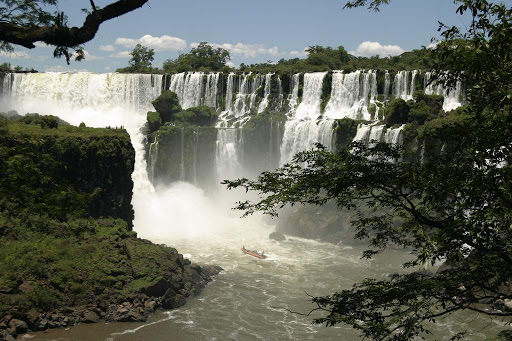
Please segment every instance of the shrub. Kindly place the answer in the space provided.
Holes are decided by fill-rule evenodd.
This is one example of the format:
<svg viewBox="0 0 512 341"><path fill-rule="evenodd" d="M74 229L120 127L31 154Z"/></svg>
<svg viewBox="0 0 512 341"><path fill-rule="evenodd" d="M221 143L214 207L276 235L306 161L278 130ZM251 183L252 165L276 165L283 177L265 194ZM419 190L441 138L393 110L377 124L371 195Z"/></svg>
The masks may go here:
<svg viewBox="0 0 512 341"><path fill-rule="evenodd" d="M162 94L152 102L153 105L156 111L159 113L163 123L168 122L173 120L175 114L181 111L182 109L179 103L179 100L177 94L171 91L167 90L162 92Z"/></svg>

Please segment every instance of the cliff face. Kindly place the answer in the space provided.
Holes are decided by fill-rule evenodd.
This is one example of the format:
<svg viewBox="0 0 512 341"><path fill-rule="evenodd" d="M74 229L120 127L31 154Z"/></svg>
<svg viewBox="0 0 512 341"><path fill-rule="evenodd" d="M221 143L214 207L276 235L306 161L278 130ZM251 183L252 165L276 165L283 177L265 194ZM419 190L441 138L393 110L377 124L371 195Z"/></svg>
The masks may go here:
<svg viewBox="0 0 512 341"><path fill-rule="evenodd" d="M64 220L71 216L76 218L83 217L111 217L125 219L130 229L134 215L131 203L133 184L131 177L134 167L134 151L128 134L123 130L80 128L69 126L64 126L57 129L44 129L36 125L10 122L0 135L0 191L2 198L0 208L14 215L23 212L46 215L50 218Z"/></svg>
<svg viewBox="0 0 512 341"><path fill-rule="evenodd" d="M68 326L84 322L95 322L101 319L109 321L144 321L158 307L169 309L185 304L185 298L199 293L201 289L219 269L215 267L193 265L173 248L138 239L135 232L131 231L133 212L131 204L133 183L131 178L135 155L128 135L124 130L108 129L95 129L54 124L50 116L28 124L19 119L12 123L0 117L0 340L13 338L27 331Z"/></svg>

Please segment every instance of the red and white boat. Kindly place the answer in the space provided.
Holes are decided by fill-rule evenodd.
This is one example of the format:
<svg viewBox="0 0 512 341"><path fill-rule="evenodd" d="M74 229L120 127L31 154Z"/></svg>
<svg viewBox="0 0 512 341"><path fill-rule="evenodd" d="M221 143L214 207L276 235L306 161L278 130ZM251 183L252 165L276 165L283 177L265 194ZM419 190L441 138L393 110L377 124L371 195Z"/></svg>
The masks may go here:
<svg viewBox="0 0 512 341"><path fill-rule="evenodd" d="M265 254L264 256L264 252L260 253L256 252L258 251L249 250L244 247L241 248L241 250L246 254L255 257L259 259L264 259L268 257Z"/></svg>

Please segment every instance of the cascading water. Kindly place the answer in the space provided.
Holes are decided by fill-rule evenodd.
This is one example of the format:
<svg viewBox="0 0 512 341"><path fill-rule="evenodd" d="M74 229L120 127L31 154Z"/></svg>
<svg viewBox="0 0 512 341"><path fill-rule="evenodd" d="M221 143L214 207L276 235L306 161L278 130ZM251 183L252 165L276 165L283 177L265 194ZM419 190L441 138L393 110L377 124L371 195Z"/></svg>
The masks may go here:
<svg viewBox="0 0 512 341"><path fill-rule="evenodd" d="M282 81L279 75L277 76L278 94L278 101L275 110L277 111L281 111L284 101L284 97L282 85Z"/></svg>
<svg viewBox="0 0 512 341"><path fill-rule="evenodd" d="M217 98L218 88L218 84L220 76L220 74L218 73L209 73L207 76L205 94L204 98L203 105L217 109L218 107Z"/></svg>
<svg viewBox="0 0 512 341"><path fill-rule="evenodd" d="M405 126L406 125L403 125L397 128L393 129L388 128L384 137L384 142L394 144L401 144L403 141L403 130Z"/></svg>
<svg viewBox="0 0 512 341"><path fill-rule="evenodd" d="M458 81L455 88L450 90L446 89L440 84L436 85L430 82L432 74L431 72L425 72L425 94L430 95L434 94L444 96L443 110L447 112L453 110L454 110L463 105L465 101L463 87L462 82Z"/></svg>
<svg viewBox="0 0 512 341"><path fill-rule="evenodd" d="M154 183L155 179L155 167L157 159L158 151L158 136L156 136L154 142L150 145L148 157L149 168L149 172L148 176L151 183Z"/></svg>
<svg viewBox="0 0 512 341"><path fill-rule="evenodd" d="M226 110L219 115L219 121L216 126L220 128L235 127L242 127L250 118L248 114L257 110L256 105L257 91L263 83L263 75L249 73L238 76L233 73L228 76L226 96ZM235 98L233 103L233 97Z"/></svg>
<svg viewBox="0 0 512 341"><path fill-rule="evenodd" d="M203 87L204 73L200 72L194 72L192 73L182 73L176 74L171 76L171 81L170 90L176 93L178 97L180 104L183 109L187 109L193 107L200 106L203 95ZM211 96L211 92L209 95Z"/></svg>
<svg viewBox="0 0 512 341"><path fill-rule="evenodd" d="M270 95L271 89L271 81L273 74L274 73L268 73L265 77L264 96L264 97L261 103L259 104L257 113L260 113L264 111L267 107L269 103L268 104L268 99Z"/></svg>
<svg viewBox="0 0 512 341"><path fill-rule="evenodd" d="M415 87L415 83L417 71L399 71L395 76L393 84L393 94L394 98L400 98L407 101L413 99L413 94Z"/></svg>
<svg viewBox="0 0 512 341"><path fill-rule="evenodd" d="M321 96L322 92L323 80L327 73L325 72L320 72L314 73L305 74L304 78L303 95L302 100L294 114L292 119L303 119L316 120L320 115Z"/></svg>
<svg viewBox="0 0 512 341"><path fill-rule="evenodd" d="M323 120L316 122L321 115L320 108L323 82L326 72L322 73L313 73L304 75L304 82L303 97L295 112L292 112L292 119L286 122L283 139L280 149L280 165L290 161L296 153L313 148L316 143L321 143L330 150L332 146L332 132L334 120Z"/></svg>
<svg viewBox="0 0 512 341"><path fill-rule="evenodd" d="M370 101L374 102L377 96L377 88L376 73L371 70L367 72L357 71L345 75L342 71L335 71L332 76L332 87L331 96L325 110L324 117L331 119L336 119L345 118L371 120L371 115L368 110L368 105Z"/></svg>
<svg viewBox="0 0 512 341"><path fill-rule="evenodd" d="M218 179L220 180L228 178L235 178L242 173L242 166L240 160L239 153L241 137L240 134L241 129L237 128L219 128L217 132L216 166Z"/></svg>
<svg viewBox="0 0 512 341"><path fill-rule="evenodd" d="M391 78L389 73L387 69L385 72L385 73L384 94L383 92L384 100L389 100L390 96L391 84Z"/></svg>
<svg viewBox="0 0 512 341"><path fill-rule="evenodd" d="M377 124L359 124L356 134L353 141L363 142L362 143L370 147L373 143L380 142L384 142L388 143L397 144L402 143L402 131L405 125L403 125L397 128L388 128L384 131L385 125Z"/></svg>
<svg viewBox="0 0 512 341"><path fill-rule="evenodd" d="M297 108L298 104L299 96L299 84L300 74L295 74L292 76L291 83L291 93L289 96L288 104L289 106L288 116L292 116Z"/></svg>

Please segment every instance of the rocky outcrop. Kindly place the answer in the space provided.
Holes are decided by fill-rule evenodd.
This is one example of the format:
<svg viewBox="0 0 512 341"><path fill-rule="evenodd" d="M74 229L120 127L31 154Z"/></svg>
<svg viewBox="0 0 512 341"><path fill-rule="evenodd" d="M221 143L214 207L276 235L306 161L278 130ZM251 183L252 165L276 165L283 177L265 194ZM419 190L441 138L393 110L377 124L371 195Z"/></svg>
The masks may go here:
<svg viewBox="0 0 512 341"><path fill-rule="evenodd" d="M269 234L269 239L271 239L277 241L282 241L286 240L286 238L282 233L278 232L273 232Z"/></svg>
<svg viewBox="0 0 512 341"><path fill-rule="evenodd" d="M94 323L103 320L109 322L137 322L146 321L150 315L158 309L173 309L183 306L188 298L198 295L211 279L222 270L219 266L200 266L185 259L174 251L166 254L165 257L176 257L166 264L168 275L149 280L147 276L138 280L145 282L136 289L131 289L129 294L124 295L109 287L98 287L95 291L100 292L97 296L91 295L86 304L74 306L65 304L73 301L71 293L59 292L63 302L56 303L58 307L46 311L40 308L35 308L25 311L19 307L13 307L5 311L5 315L0 317L0 340L13 340L20 335L29 331L40 331L48 329L72 326L82 323ZM121 279L130 276L137 276L133 273L134 267L128 267L115 275L120 281L110 285L116 287L118 283L126 283ZM22 282L14 292L30 287L26 282ZM0 300L6 301L11 297L4 293L0 295ZM132 280L123 285L127 288L133 287L133 282L137 280ZM46 290L55 291L49 284ZM33 286L44 284L39 282Z"/></svg>
<svg viewBox="0 0 512 341"><path fill-rule="evenodd" d="M283 234L295 236L303 238L319 240L332 243L341 243L359 244L363 242L354 239L354 231L350 222L356 213L354 211L338 210L332 202L322 206L315 206L311 205L294 207L280 214L280 218L277 222L276 231Z"/></svg>

